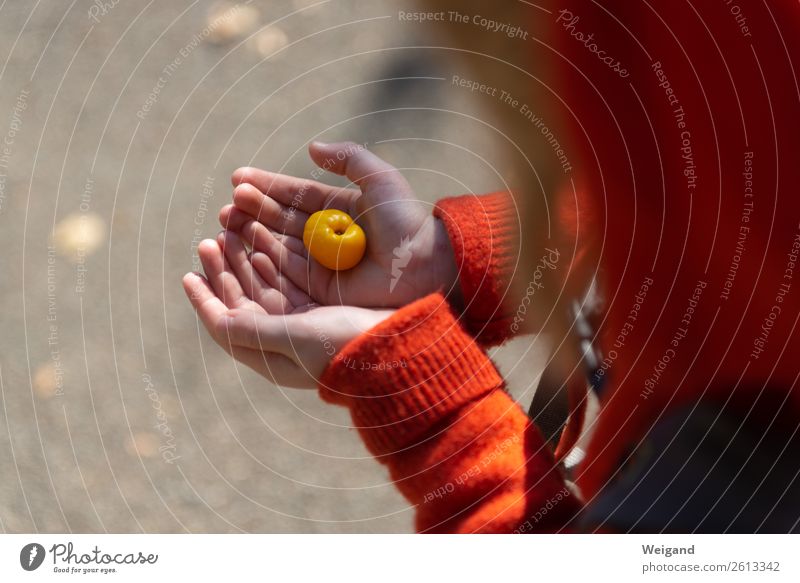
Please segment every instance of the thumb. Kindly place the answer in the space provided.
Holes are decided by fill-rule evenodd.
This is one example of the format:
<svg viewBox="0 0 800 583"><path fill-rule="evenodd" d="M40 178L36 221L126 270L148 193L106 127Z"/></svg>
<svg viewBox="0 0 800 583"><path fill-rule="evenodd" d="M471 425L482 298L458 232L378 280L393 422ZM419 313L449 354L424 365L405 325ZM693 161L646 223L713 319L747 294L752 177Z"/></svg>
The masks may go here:
<svg viewBox="0 0 800 583"><path fill-rule="evenodd" d="M388 201L409 198L411 190L406 180L396 168L368 150L362 145L351 142L327 143L315 141L309 145L309 153L313 161L321 168L339 175L343 175L361 188L368 201L359 201L359 208L365 203L373 205Z"/></svg>

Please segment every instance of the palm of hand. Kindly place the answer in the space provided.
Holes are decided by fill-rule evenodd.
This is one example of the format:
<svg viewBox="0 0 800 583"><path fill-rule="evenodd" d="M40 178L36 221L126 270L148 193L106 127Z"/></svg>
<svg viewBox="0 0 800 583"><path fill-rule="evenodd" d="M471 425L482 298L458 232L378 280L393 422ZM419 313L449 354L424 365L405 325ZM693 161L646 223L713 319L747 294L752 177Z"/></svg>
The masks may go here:
<svg viewBox="0 0 800 583"><path fill-rule="evenodd" d="M321 303L328 305L339 304L378 307L397 307L408 303L434 290L433 274L424 268L433 259L430 254L434 244L434 222L422 206L411 200L394 201L360 211L358 202L369 200L365 195L355 198L356 209L353 215L365 231L368 243L368 249L362 262L353 269L341 272L329 271L303 253L309 275L309 295Z"/></svg>
<svg viewBox="0 0 800 583"><path fill-rule="evenodd" d="M201 320L215 341L236 359L272 381L283 386L308 388L314 387L333 356L347 343L388 316L391 312L341 306L321 306L311 303L310 297L284 278L265 254L257 252L249 256L239 237L229 231L219 236L217 241L203 241L198 249L206 277L188 273L184 279L184 287Z"/></svg>
<svg viewBox="0 0 800 583"><path fill-rule="evenodd" d="M312 145L309 152L319 165L349 177L360 189L344 189L251 168L243 168L234 173L234 204L224 207L219 216L224 227L238 233L257 252L264 253L285 278L315 301L327 305L352 305L372 307L399 307L443 287L448 291L455 281L455 265L443 227L434 220L429 210L415 198L409 185L398 171L369 152L346 145ZM346 211L360 223L367 237L367 252L361 263L351 270L337 272L326 269L309 257L302 243L302 231L309 214L325 208L335 208ZM346 156L336 156L341 151L349 152Z"/></svg>

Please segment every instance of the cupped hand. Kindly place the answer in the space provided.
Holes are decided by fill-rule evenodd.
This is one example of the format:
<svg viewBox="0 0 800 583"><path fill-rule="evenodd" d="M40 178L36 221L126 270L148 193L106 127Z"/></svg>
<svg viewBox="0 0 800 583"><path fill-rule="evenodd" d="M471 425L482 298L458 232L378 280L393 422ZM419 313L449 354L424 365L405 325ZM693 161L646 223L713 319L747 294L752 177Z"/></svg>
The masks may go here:
<svg viewBox="0 0 800 583"><path fill-rule="evenodd" d="M256 251L250 255L236 234L227 231L214 240L204 240L199 246L198 251L206 276L190 273L183 278L184 289L202 322L214 340L237 360L273 382L283 386L302 388L316 387L323 372L335 355L350 341L391 315L392 310L374 310L342 306L322 306L312 303L311 298L278 270L266 254Z"/></svg>
<svg viewBox="0 0 800 583"><path fill-rule="evenodd" d="M342 188L253 168L240 168L232 174L234 204L222 208L219 219L224 228L237 232L255 251L264 253L277 268L280 275L316 302L327 305L352 305L366 307L399 307L436 291L442 291L457 302L460 291L457 281L458 270L447 234L441 222L433 217L430 206L417 200L410 186L398 170L361 146L349 142L333 144L314 142L309 147L310 156L319 167L348 178L358 188ZM308 256L302 241L303 228L308 217L316 211L330 208L344 210L366 231L367 249L363 260L353 269L338 272L327 269Z"/></svg>

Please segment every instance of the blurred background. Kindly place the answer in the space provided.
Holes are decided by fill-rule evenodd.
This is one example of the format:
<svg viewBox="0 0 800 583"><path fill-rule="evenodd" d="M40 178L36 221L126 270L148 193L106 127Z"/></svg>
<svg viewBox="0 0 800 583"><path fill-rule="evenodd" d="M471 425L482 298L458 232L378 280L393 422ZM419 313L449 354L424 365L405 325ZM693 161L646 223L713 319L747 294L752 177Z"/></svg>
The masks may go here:
<svg viewBox="0 0 800 583"><path fill-rule="evenodd" d="M201 329L179 283L184 272L199 268L196 244L218 232L217 210L231 198L230 172L244 164L309 178L314 167L305 153L311 139L359 141L403 170L421 198L432 202L446 195L500 190L512 172L498 133L486 119L486 96L452 85L453 75L470 76L426 38L424 26L398 19L398 12L415 5L384 1L255 0L237 3L199 0L13 1L0 2L0 299L0 476L0 530L8 532L411 532L414 509L395 491L384 468L369 457L352 428L347 411L322 404L315 392L276 388L229 358ZM543 341L528 336L491 353L526 409L543 359ZM338 177L326 175L322 180L341 185Z"/></svg>

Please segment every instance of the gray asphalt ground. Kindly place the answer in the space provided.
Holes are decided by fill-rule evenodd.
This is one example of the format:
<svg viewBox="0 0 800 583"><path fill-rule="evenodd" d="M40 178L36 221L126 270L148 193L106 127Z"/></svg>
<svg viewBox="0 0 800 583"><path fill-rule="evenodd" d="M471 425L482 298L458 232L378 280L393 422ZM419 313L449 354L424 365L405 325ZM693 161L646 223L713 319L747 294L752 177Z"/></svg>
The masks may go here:
<svg viewBox="0 0 800 583"><path fill-rule="evenodd" d="M496 190L505 167L493 131L481 122L480 103L448 81L457 71L441 51L405 48L423 42L417 27L397 20L399 2L253 0L246 8L214 5L206 0L134 1L0 1L0 299L0 398L0 530L7 532L406 532L412 529L413 509L394 489L384 468L370 458L350 425L346 411L324 405L314 392L276 388L232 361L200 328L179 284L183 273L198 267L193 245L218 231L217 209L230 199L230 171L246 164L308 177L314 167L304 152L311 138L360 141L404 170L419 196L430 202L449 194ZM508 375L511 389L527 407L542 354L528 337L492 355ZM237 15L210 28L210 19L229 10Z"/></svg>

